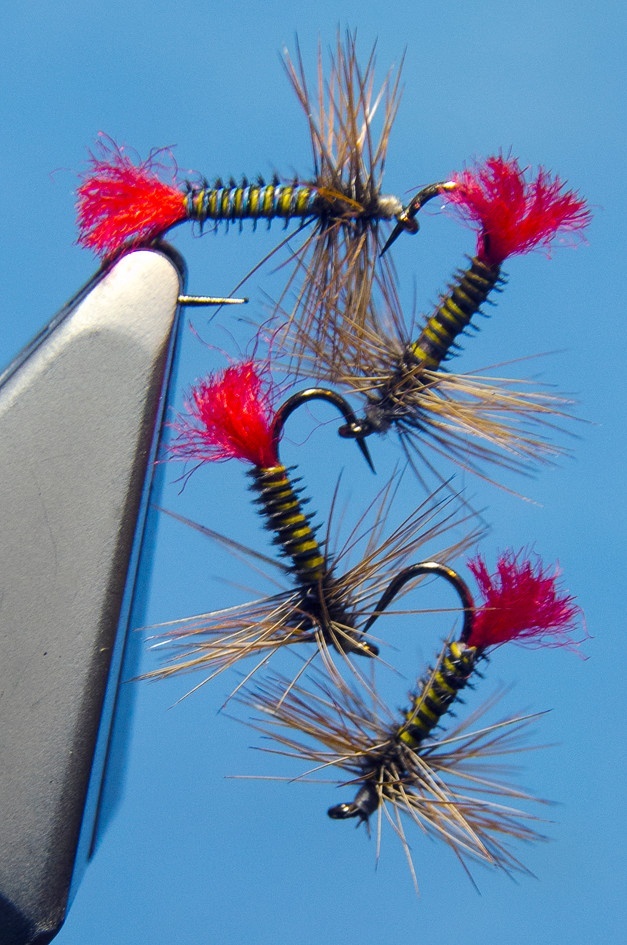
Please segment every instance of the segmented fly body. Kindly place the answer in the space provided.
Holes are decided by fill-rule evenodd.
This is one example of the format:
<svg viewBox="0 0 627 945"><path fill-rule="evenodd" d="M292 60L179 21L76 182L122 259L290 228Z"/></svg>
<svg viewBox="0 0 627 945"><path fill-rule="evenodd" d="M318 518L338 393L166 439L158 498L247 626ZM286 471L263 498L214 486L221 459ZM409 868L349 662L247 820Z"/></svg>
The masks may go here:
<svg viewBox="0 0 627 945"><path fill-rule="evenodd" d="M469 563L481 591L482 603L477 607L466 584L454 570L435 562L423 562L405 569L393 579L367 624L368 628L407 582L426 572L442 576L457 588L464 611L464 623L460 638L446 644L434 664L419 680L410 697L410 704L400 722L381 700L351 687L337 694L325 682L312 692L296 685L279 705L275 693L284 686L280 680L270 681L243 696L246 705L265 714L259 726L278 743L277 753L300 757L326 770L337 767L350 775L346 783L358 789L353 800L335 805L327 811L332 819L353 819L367 824L374 811L384 814L402 841L413 873L404 820L412 821L424 831L445 840L461 861L474 858L510 870L525 869L508 847L511 839L538 840L530 815L510 807L512 799L528 797L523 792L495 778L490 766L514 749L518 736L529 720L515 717L473 732L466 721L440 737L436 732L463 690L478 673L477 667L490 649L508 641L529 641L536 645L570 645L580 609L558 587L557 574L522 556L509 553L500 557L495 575L490 574L480 556Z"/></svg>
<svg viewBox="0 0 627 945"><path fill-rule="evenodd" d="M374 52L363 69L358 65L355 38L348 33L344 43L339 36L327 78L323 75L321 50L319 54L317 93L311 93L299 49L295 63L285 54L286 73L308 120L313 156L313 174L307 178L258 180L179 181L175 170L164 176L158 151L139 163L104 138L78 189L78 243L106 257L134 244L149 242L185 220L203 225L280 220L299 224L296 233L286 241L294 264L281 296L310 334L326 333L343 309L343 300L351 299L351 319L358 322L365 318L373 284L384 286L393 278L387 260L377 261L383 245L379 227L402 217L404 209L401 199L381 192L387 144L399 101L399 78L388 77L378 92L374 90ZM375 140L376 115L382 106L379 139Z"/></svg>
<svg viewBox="0 0 627 945"><path fill-rule="evenodd" d="M459 272L433 313L418 330L406 324L395 292L391 289L383 296L383 305L371 304L365 324L350 323L350 313L343 314L340 337L305 336L296 325L292 334L297 347L306 351L312 376L349 387L366 398L365 414L354 430L344 428L344 435L398 432L409 455L416 453L429 465L423 453L426 442L467 469L481 473L484 462L524 471L532 462L549 461L561 452L547 437L547 430L567 414L568 400L533 389L524 382L447 372L443 366L476 313L502 282L501 267L507 257L548 246L560 235L581 232L591 218L584 201L544 170L528 178L515 159L496 156L417 195L412 204L417 209L437 193L478 229L476 253L465 270Z"/></svg>
<svg viewBox="0 0 627 945"><path fill-rule="evenodd" d="M251 361L236 364L196 385L188 401L188 415L175 424L179 434L170 448L173 456L197 462L237 459L250 464L251 487L268 530L272 532L295 587L292 591L220 612L173 622L167 638L184 657L174 656L172 662L150 675L163 676L201 667L212 675L243 658L255 654L263 661L280 646L302 642L316 642L325 655L331 646L342 655L353 653L374 658L379 648L358 629L393 569L412 554L425 540L452 524L448 510L437 524L432 521L441 502L437 498L414 512L388 538L381 541L381 523L389 508L385 500L381 504L380 521L367 542L362 561L342 575L338 567L342 555L331 556L326 542L318 542L311 514L304 512L304 500L291 471L280 462L277 445L286 419L299 405L319 397L335 405L350 424L356 420L345 401L330 391L312 388L292 396L275 410L276 392L260 366Z"/></svg>
<svg viewBox="0 0 627 945"><path fill-rule="evenodd" d="M420 190L408 203L382 190L389 136L400 104L400 68L376 90L374 49L363 68L358 64L355 35L338 36L326 76L320 48L316 83L309 84L300 49L283 57L288 80L307 121L312 151L312 172L291 177L184 179L164 152L154 151L142 162L103 136L78 189L78 243L105 259L158 238L187 221L201 231L282 221L287 235L250 273L281 249L289 254L275 312L287 315L273 336L294 376L342 386L364 399L360 418L343 397L325 387L313 386L281 401L265 367L249 359L208 377L193 388L169 449L173 458L199 464L236 459L248 465L252 498L279 553L279 562L214 534L228 548L279 568L289 587L271 596L159 625L157 647L168 654L167 662L145 675L160 678L199 670L203 683L248 658L253 664L235 690L241 703L258 714L252 724L275 742L271 752L303 760L336 776L354 795L328 809L329 818L366 824L377 814L379 838L384 817L401 841L416 885L407 824L444 841L465 867L472 860L524 873L511 842L543 839L533 816L515 805L536 800L503 777L503 759L518 750L532 716L484 722L484 708L445 730L463 693L478 677L490 651L508 641L538 646L571 646L580 608L559 587L558 575L522 553L502 554L492 575L479 555L468 563L481 594L478 604L461 576L444 562L476 541L476 531L431 558L414 563L426 544L469 520L443 486L386 535L384 531L396 485L390 481L373 510L364 513L338 553L327 534L322 541L295 471L280 460L279 444L287 418L302 404L321 398L342 414L341 437L353 439L372 467L365 438L395 430L413 468L437 473L425 447L483 476L485 463L520 472L560 454L547 434L568 413L569 401L516 380L448 372L445 365L485 304L504 287L503 265L509 257L548 247L568 233L578 236L591 220L585 201L542 168L530 176L514 158L498 155ZM463 612L462 632L449 639L414 685L402 714L390 709L373 682L383 663L373 628L390 604L428 576L444 579L457 590ZM457 271L432 313L415 326L402 315L389 249L401 233L417 233L420 210L434 198L449 206L477 232L477 245L468 265ZM298 643L296 675L251 678L277 651L292 652ZM367 679L351 662L354 655L368 658L372 671ZM181 296L180 304L208 304L210 298ZM313 644L312 654L303 656L301 644ZM318 657L310 685L305 674Z"/></svg>

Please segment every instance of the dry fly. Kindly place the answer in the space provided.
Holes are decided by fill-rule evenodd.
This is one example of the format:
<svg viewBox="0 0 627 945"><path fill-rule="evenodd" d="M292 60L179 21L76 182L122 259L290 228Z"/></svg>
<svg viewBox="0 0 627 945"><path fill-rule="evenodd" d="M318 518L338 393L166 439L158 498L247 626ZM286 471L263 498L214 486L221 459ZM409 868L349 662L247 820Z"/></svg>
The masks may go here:
<svg viewBox="0 0 627 945"><path fill-rule="evenodd" d="M511 806L513 801L535 799L503 780L503 760L520 750L519 737L529 724L529 717L508 718L475 730L483 709L442 736L434 734L472 678L482 675L477 670L489 650L509 641L528 642L535 646L573 646L572 632L581 613L571 597L560 592L557 574L519 554L502 554L494 574L490 574L479 555L469 565L480 587L482 603L477 607L465 582L450 567L431 560L408 567L393 579L365 627L369 627L405 585L421 574L441 575L457 589L464 612L464 625L459 639L446 643L435 662L418 681L401 721L369 687L367 694L348 684L336 691L326 679L309 691L298 683L285 694L287 681L277 678L259 682L253 692L244 691L239 698L250 709L263 714L253 723L279 745L267 750L314 764L317 770L340 770L349 776L340 783L356 789L355 799L332 806L327 814L337 820L353 818L368 825L370 817L378 811L378 856L383 815L401 841L417 888L406 824L417 826L423 833L444 840L464 866L468 860L478 860L509 872L526 870L510 848L511 840L540 840L532 815Z"/></svg>
<svg viewBox="0 0 627 945"><path fill-rule="evenodd" d="M389 74L379 89L375 89L375 58L373 49L364 68L359 66L355 37L348 33L343 42L339 34L327 76L324 72L322 51L319 47L316 91L311 90L299 48L294 62L286 52L284 60L287 75L306 117L311 138L313 174L287 181L278 178L249 180L179 181L176 169L164 174L162 151L154 151L147 160L138 162L104 136L78 189L78 243L106 257L134 245L149 242L185 221L214 225L277 220L296 221L299 229L280 243L287 244L293 266L282 296L295 295L294 313L307 333L327 335L341 308L341 298L352 298L351 320L360 323L366 312L374 282L384 286L394 277L387 257L380 266L378 259L382 248L381 225L403 219L404 208L400 198L380 192L389 138L398 107L400 70ZM415 231L411 221L402 227Z"/></svg>
<svg viewBox="0 0 627 945"><path fill-rule="evenodd" d="M468 267L458 272L432 314L419 325L406 324L394 286L387 284L380 299L372 300L365 318L351 320L352 303L346 298L346 309L327 333L308 334L294 325L286 347L288 360L294 348L302 354L309 375L351 389L365 398L365 412L356 427L345 426L343 435L360 437L396 430L410 460L431 466L427 446L466 469L480 473L487 463L525 472L533 463L550 461L564 451L552 444L547 433L568 415L569 400L537 389L525 381L449 372L443 367L486 300L503 286L501 266L508 257L548 246L566 234L580 234L591 218L585 203L574 191L566 190L562 181L542 169L530 176L514 159L497 156L453 176L447 185L433 185L411 201L415 212L438 192L477 232L477 247Z"/></svg>
<svg viewBox="0 0 627 945"><path fill-rule="evenodd" d="M330 667L329 646L342 656L353 653L372 658L378 655L378 646L360 628L392 574L427 541L466 520L451 512L449 504L437 495L421 504L388 538L382 538L383 525L388 514L394 485L385 488L372 525L367 529L360 562L342 574L339 569L348 549L333 555L328 539L319 543L311 514L306 514L291 472L278 459L278 441L286 418L298 404L320 393L316 390L294 395L275 410L273 402L276 393L253 362L243 362L209 377L193 388L188 404L188 414L177 422L178 436L170 448L174 455L197 463L237 458L251 465L252 488L266 524L287 563L284 570L292 577L293 590L222 611L179 620L166 625L170 663L153 672L152 676L166 676L193 669L204 669L209 678L248 656L256 656L262 666L274 651L291 643L315 642ZM364 521L362 516L347 545L353 550ZM476 534L457 546L465 546ZM341 399L331 401L341 407Z"/></svg>

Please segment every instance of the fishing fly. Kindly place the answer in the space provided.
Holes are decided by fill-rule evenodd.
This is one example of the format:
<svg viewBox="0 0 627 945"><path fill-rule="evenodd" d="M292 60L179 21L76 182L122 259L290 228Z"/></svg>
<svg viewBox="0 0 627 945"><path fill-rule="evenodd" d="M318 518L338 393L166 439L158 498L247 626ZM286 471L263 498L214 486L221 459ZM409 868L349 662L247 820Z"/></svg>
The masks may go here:
<svg viewBox="0 0 627 945"><path fill-rule="evenodd" d="M450 184L433 186L418 194L410 204L414 213L437 193L477 229L477 247L468 267L458 273L435 310L412 339L415 327L406 325L396 293L390 286L383 295L383 307L371 303L366 322L350 322L350 312L343 313L340 333L308 336L294 325L289 344L306 353L310 373L325 381L349 387L366 399L365 413L355 428L343 427L343 436L381 434L395 428L408 456L430 465L423 448L427 442L441 454L477 473L486 461L523 472L534 461L550 461L563 451L553 446L545 431L567 414L568 401L556 395L532 390L522 381L450 373L442 366L458 346L458 340L492 293L502 288L501 266L508 257L548 247L560 236L581 233L591 218L584 200L543 169L528 177L516 159L497 156L453 176Z"/></svg>
<svg viewBox="0 0 627 945"><path fill-rule="evenodd" d="M323 74L321 49L319 53L317 94L310 91L300 50L294 63L286 52L284 61L287 75L308 122L313 156L313 175L282 182L279 177L193 183L179 180L175 170L165 180L158 150L139 163L104 137L78 189L78 243L107 258L129 246L149 242L185 221L208 224L272 221L296 222L305 235L300 245L295 234L287 241L294 266L280 298L295 297L294 311L309 332L326 334L329 324L337 319L343 297L351 298L351 319L360 322L365 315L373 283L386 284L392 277L388 262L377 263L382 247L380 225L401 219L405 209L400 198L380 192L389 137L399 103L400 70L394 80L390 74L377 92L374 87L375 60L373 51L363 69L358 64L355 36L347 34L344 44L339 36L327 78ZM380 106L384 108L377 139L374 128Z"/></svg>
<svg viewBox="0 0 627 945"><path fill-rule="evenodd" d="M196 385L188 399L188 413L175 424L178 435L169 448L173 456L196 463L237 459L250 465L251 488L267 529L272 532L295 590L212 614L172 622L167 641L185 654L149 675L164 676L201 667L214 675L246 656L259 655L262 665L275 650L290 643L315 642L333 672L327 655L330 645L342 656L353 653L371 658L378 655L378 646L357 629L391 575L421 544L454 524L447 512L435 523L436 509L448 507L438 497L415 510L388 538L381 540L381 525L389 510L387 495L393 488L386 489L360 563L341 575L337 569L343 554L333 555L326 542L318 542L312 514L304 512L299 482L279 459L278 444L286 419L299 405L321 398L337 407L349 423L355 420L349 405L333 392L314 388L293 395L275 409L277 393L261 366L250 360L230 366ZM354 534L348 544L355 545Z"/></svg>
<svg viewBox="0 0 627 945"><path fill-rule="evenodd" d="M368 825L370 817L378 810L380 841L382 812L400 839L416 882L404 821L408 819L426 833L444 840L463 864L468 857L512 871L525 869L508 847L510 839L540 840L526 813L503 802L529 797L514 787L494 778L491 769L497 758L512 752L528 718L512 718L472 731L481 711L440 738L434 733L478 670L490 650L508 641L540 645L573 646L573 634L580 612L572 597L560 591L557 574L523 556L509 552L499 558L495 574L490 574L480 555L468 563L478 584L482 600L477 607L468 587L456 571L436 561L421 562L404 569L391 581L366 626L370 627L407 582L425 574L440 575L456 588L465 614L460 638L446 643L434 664L419 680L400 722L379 697L365 696L352 686L336 693L325 681L313 692L296 685L279 704L276 694L284 686L280 680L269 680L241 696L246 705L264 713L259 726L278 743L277 753L302 758L323 769L338 768L350 775L345 783L357 788L355 799L332 806L327 813L335 820L353 819Z"/></svg>

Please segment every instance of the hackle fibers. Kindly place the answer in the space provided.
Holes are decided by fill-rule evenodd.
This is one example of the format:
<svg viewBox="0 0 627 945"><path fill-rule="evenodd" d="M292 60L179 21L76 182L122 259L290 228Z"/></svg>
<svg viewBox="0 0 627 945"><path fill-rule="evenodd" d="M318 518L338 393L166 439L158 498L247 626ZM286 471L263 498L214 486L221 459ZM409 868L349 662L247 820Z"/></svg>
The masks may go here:
<svg viewBox="0 0 627 945"><path fill-rule="evenodd" d="M510 783L504 762L522 749L521 738L534 716L508 717L476 727L486 712L485 706L441 735L441 725L472 675L481 676L476 667L490 649L509 641L545 646L575 646L574 632L581 613L571 596L560 590L559 573L522 554L502 554L492 575L480 556L470 561L470 568L478 583L482 602L476 607L466 586L452 570L439 567L462 585L465 622L460 640L446 643L432 668L419 678L402 719L390 709L372 687L365 691L347 684L340 692L319 677L313 689L296 683L285 695L286 681L279 678L258 682L253 690L240 692L239 700L257 715L251 723L276 745L264 750L315 765L296 781L319 771L327 778L337 770L346 775L337 782L356 791L355 800L335 805L328 812L333 819L353 818L367 826L372 815L377 814L377 858L380 850L382 821L387 820L402 844L416 889L417 881L406 827L413 824L426 834L443 840L466 869L473 860L511 872L528 872L512 849L513 842L544 840L530 811L511 806L519 801L536 803L537 799Z"/></svg>

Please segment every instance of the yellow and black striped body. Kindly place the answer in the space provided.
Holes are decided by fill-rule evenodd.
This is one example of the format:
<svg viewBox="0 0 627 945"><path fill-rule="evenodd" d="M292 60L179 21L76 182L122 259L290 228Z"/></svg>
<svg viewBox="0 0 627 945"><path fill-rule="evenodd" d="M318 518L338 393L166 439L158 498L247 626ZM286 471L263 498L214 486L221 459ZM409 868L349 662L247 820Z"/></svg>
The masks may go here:
<svg viewBox="0 0 627 945"><path fill-rule="evenodd" d="M295 488L289 477L287 468L281 465L267 468L256 467L249 473L253 480L252 490L259 494L255 501L261 506L269 528L275 532L274 542L280 546L283 555L292 561L292 569L301 585L311 586L321 582L326 572L325 557L315 535L315 529L311 525L312 516L304 513L302 509L303 501L299 497L301 490Z"/></svg>
<svg viewBox="0 0 627 945"><path fill-rule="evenodd" d="M412 706L406 713L406 720L396 733L396 739L415 749L439 723L444 714L448 711L460 692L467 684L475 668L478 657L477 649L457 640L446 646L435 669L419 683L418 689L412 700Z"/></svg>
<svg viewBox="0 0 627 945"><path fill-rule="evenodd" d="M381 220L394 220L402 210L402 203L394 195L382 195L377 192L355 193L352 187L347 191L295 182L287 184L280 183L276 177L269 183L261 179L252 184L245 180L239 184L232 180L226 186L219 180L211 187L207 182L201 187L188 186L185 199L187 218L202 224L208 220L232 222L246 219L259 220L283 219L287 222L293 218L305 220L309 218L324 221L361 221L370 226Z"/></svg>
<svg viewBox="0 0 627 945"><path fill-rule="evenodd" d="M442 362L449 356L457 338L470 323L490 294L502 281L499 267L487 265L475 257L468 268L458 272L456 281L452 283L432 316L428 319L417 340L403 345L402 350L391 357L386 376L366 394L367 400L364 419L360 422L360 432L364 437L374 433L385 433L394 423L404 432L428 429L429 421L423 417L421 398L423 390L434 383L428 373L440 370ZM339 431L342 436L354 435L348 426Z"/></svg>
<svg viewBox="0 0 627 945"><path fill-rule="evenodd" d="M458 336L468 325L500 280L500 267L487 265L474 256L467 270L459 270L456 281L449 286L449 292L444 296L435 312L427 321L418 339L408 347L408 354L427 370L437 370L449 354Z"/></svg>
<svg viewBox="0 0 627 945"><path fill-rule="evenodd" d="M281 218L287 220L294 218L306 218L318 215L316 208L320 201L316 190L306 185L290 184L280 184L277 180L267 184L261 180L253 185L245 181L240 185L231 181L227 187L218 182L212 188L208 184L200 188L189 188L186 199L188 218L203 223L207 220L222 221L233 221L247 219L268 219Z"/></svg>
<svg viewBox="0 0 627 945"><path fill-rule="evenodd" d="M317 628L327 642L343 653L354 653L371 658L378 655L378 647L364 638L363 633L355 628L355 620L351 610L351 601L341 582L336 580L315 534L317 529L311 525L312 516L303 513L302 506L307 500L300 499L300 489L295 488L296 480L290 480L287 468L279 464L268 468L256 467L248 473L253 478L252 490L258 494L255 502L260 505L268 526L275 534L274 541L281 549L281 554L291 560L291 569L297 580L301 594L301 600L297 610L300 629L305 633Z"/></svg>
<svg viewBox="0 0 627 945"><path fill-rule="evenodd" d="M423 680L419 681L410 709L405 714L405 720L399 728L390 730L388 739L382 739L364 754L359 780L361 785L354 800L333 806L327 812L332 819L358 818L360 822L367 822L389 790L396 791L413 766L412 756L448 711L462 689L468 684L480 655L477 648L469 646L460 640L446 645L435 668L430 670Z"/></svg>

